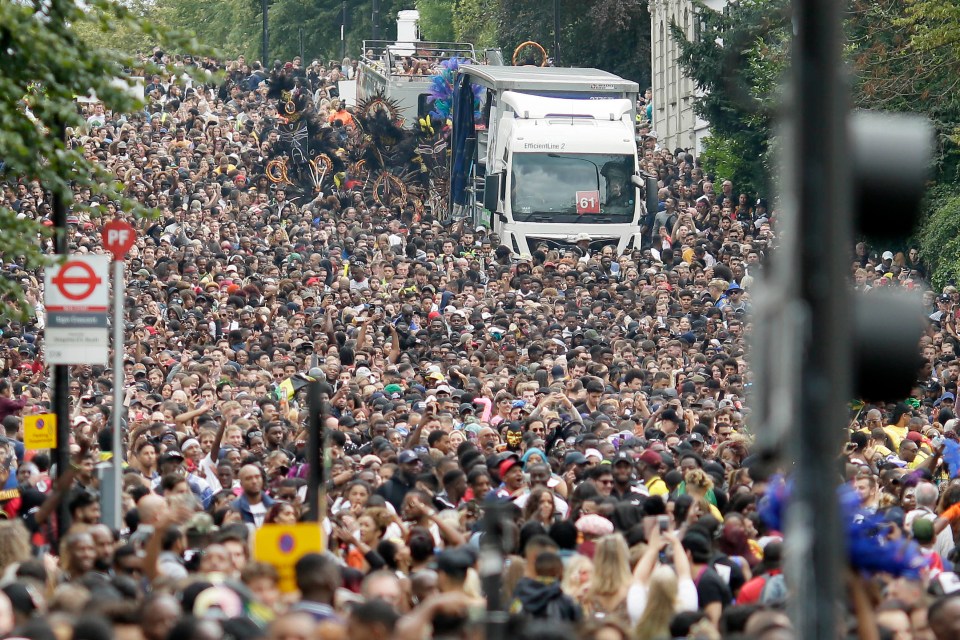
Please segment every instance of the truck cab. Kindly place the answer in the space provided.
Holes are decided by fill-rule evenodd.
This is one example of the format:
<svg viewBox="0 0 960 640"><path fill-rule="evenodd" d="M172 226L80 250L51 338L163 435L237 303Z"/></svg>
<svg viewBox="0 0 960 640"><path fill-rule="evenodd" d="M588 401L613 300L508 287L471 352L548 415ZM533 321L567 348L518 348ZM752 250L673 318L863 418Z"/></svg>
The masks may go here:
<svg viewBox="0 0 960 640"><path fill-rule="evenodd" d="M574 245L578 236L588 235L594 247L612 243L620 251L641 244L640 226L646 213L643 191L648 182L639 173L634 124L637 84L598 70L519 67L483 68L465 67L457 84L477 81L485 89L479 122L471 123L457 113L459 103L455 96L452 146L451 211L492 229L516 254L531 254L543 245L553 249Z"/></svg>

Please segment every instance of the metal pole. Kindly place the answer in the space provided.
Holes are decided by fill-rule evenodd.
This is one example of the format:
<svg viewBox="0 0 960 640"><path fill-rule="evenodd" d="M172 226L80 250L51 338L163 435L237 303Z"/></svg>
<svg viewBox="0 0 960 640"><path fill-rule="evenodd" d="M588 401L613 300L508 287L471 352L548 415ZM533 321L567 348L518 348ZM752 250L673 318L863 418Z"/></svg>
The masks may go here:
<svg viewBox="0 0 960 640"><path fill-rule="evenodd" d="M346 49L345 30L347 11L347 5L346 0L342 0L342 13L341 36L341 62L346 56Z"/></svg>
<svg viewBox="0 0 960 640"><path fill-rule="evenodd" d="M306 64L304 57L303 30L303 28L298 28L299 50L301 61L301 63L305 68Z"/></svg>
<svg viewBox="0 0 960 640"><path fill-rule="evenodd" d="M307 463L309 468L307 491L308 511L305 520L320 522L324 516L326 511L324 486L325 482L325 456L323 452L324 442L323 426L325 402L321 396L320 381L309 382L308 389L308 398L309 416L307 446Z"/></svg>
<svg viewBox="0 0 960 640"><path fill-rule="evenodd" d="M504 547L503 540L504 511L502 503L491 499L484 504L484 532L481 542L479 570L486 602L485 637L489 640L498 640L505 637L508 615L503 606L502 590L503 554Z"/></svg>
<svg viewBox="0 0 960 640"><path fill-rule="evenodd" d="M554 66L560 66L560 0L554 0L554 37L553 52Z"/></svg>
<svg viewBox="0 0 960 640"><path fill-rule="evenodd" d="M844 157L848 96L842 77L841 44L841 4L832 0L794 0L794 27L792 142L787 146L793 182L784 202L799 221L799 296L806 322L800 333L802 339L798 412L792 430L796 465L793 498L788 516L789 576L796 597L791 600L790 611L798 638L832 640L838 636L838 607L845 564L836 490L839 480L835 462L845 424L845 403L850 396L851 330L849 294L844 284L852 237L848 162Z"/></svg>
<svg viewBox="0 0 960 640"><path fill-rule="evenodd" d="M269 57L269 33L268 10L268 0L261 0L262 20L262 52L264 69L268 71L273 67Z"/></svg>
<svg viewBox="0 0 960 640"><path fill-rule="evenodd" d="M376 40L380 40L380 30L381 26L380 21L380 0L372 0L372 39Z"/></svg>
<svg viewBox="0 0 960 640"><path fill-rule="evenodd" d="M55 453L55 460L58 476L67 473L71 465L69 439L70 435L69 374L68 365L56 364L52 366L53 388L53 407L56 418L57 447ZM66 217L67 219L67 206L61 194L54 191L52 201L54 229L54 243L55 253L59 256L67 256L68 250ZM69 525L70 516L67 499L61 499L58 505L57 544ZM66 139L66 128L61 122L54 127L62 141Z"/></svg>
<svg viewBox="0 0 960 640"><path fill-rule="evenodd" d="M114 380L112 418L112 463L114 476L111 488L110 502L112 519L111 526L119 531L122 527L122 493L121 489L123 473L123 445L121 416L124 400L123 369L124 331L124 261L114 259L113 266L113 364Z"/></svg>

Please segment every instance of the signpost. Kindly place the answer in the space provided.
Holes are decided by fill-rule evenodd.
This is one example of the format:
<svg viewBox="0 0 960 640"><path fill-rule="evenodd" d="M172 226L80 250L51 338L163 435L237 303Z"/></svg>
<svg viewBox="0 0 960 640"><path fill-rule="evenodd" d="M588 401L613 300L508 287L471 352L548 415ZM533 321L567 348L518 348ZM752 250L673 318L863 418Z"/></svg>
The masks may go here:
<svg viewBox="0 0 960 640"><path fill-rule="evenodd" d="M109 296L108 287L108 260L107 256L87 255L70 255L62 264L51 266L45 273L44 299L47 315L45 338L46 357L48 364L60 365L87 364L108 364L108 331L107 316Z"/></svg>
<svg viewBox="0 0 960 640"><path fill-rule="evenodd" d="M255 532L253 555L255 560L273 565L277 570L279 578L278 586L282 592L289 593L297 590L294 569L297 561L308 553L322 553L323 547L321 528L317 522L288 525L272 524L264 525Z"/></svg>
<svg viewBox="0 0 960 640"><path fill-rule="evenodd" d="M125 298L123 276L125 255L135 242L136 236L134 228L127 222L115 219L103 226L103 242L105 247L113 256L113 378L114 382L112 416L112 467L105 489L109 487L109 497L106 491L102 492L104 519L110 522L115 529L120 530L122 523L122 502L121 482L123 471L123 444L121 415L124 404L123 370L124 332L124 321L123 304Z"/></svg>
<svg viewBox="0 0 960 640"><path fill-rule="evenodd" d="M32 415L24 416L23 420L24 440L24 445L27 450L55 449L57 446L56 414L50 413Z"/></svg>

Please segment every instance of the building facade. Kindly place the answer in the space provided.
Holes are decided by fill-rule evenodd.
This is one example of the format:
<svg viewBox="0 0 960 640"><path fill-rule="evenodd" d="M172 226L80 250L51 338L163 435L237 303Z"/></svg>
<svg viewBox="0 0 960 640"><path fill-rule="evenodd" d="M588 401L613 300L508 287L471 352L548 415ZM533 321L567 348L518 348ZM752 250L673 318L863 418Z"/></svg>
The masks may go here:
<svg viewBox="0 0 960 640"><path fill-rule="evenodd" d="M699 36L699 23L696 8L691 0L650 0L653 98L652 125L658 136L658 143L661 147L672 151L679 148L700 155L704 138L709 137L709 123L694 114L694 103L698 91L692 80L684 74L678 62L680 47L671 34L671 23L680 26L688 39L693 40ZM720 11L727 4L726 0L704 0L704 4L711 9Z"/></svg>

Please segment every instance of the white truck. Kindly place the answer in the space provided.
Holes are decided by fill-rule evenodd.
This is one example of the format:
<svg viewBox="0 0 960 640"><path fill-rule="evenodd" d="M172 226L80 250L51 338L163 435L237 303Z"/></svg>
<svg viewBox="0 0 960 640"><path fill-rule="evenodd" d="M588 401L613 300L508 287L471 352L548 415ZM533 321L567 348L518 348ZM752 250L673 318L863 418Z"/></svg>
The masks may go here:
<svg viewBox="0 0 960 640"><path fill-rule="evenodd" d="M453 96L451 150L450 209L452 215L489 228L516 254L531 254L542 245L555 249L575 244L578 237L589 236L591 249L614 243L619 251L641 246L641 226L647 210L643 193L656 194L656 180L640 176L634 130L635 105L639 88L636 83L597 69L520 67L471 65L460 68ZM478 106L475 87L480 86Z"/></svg>

